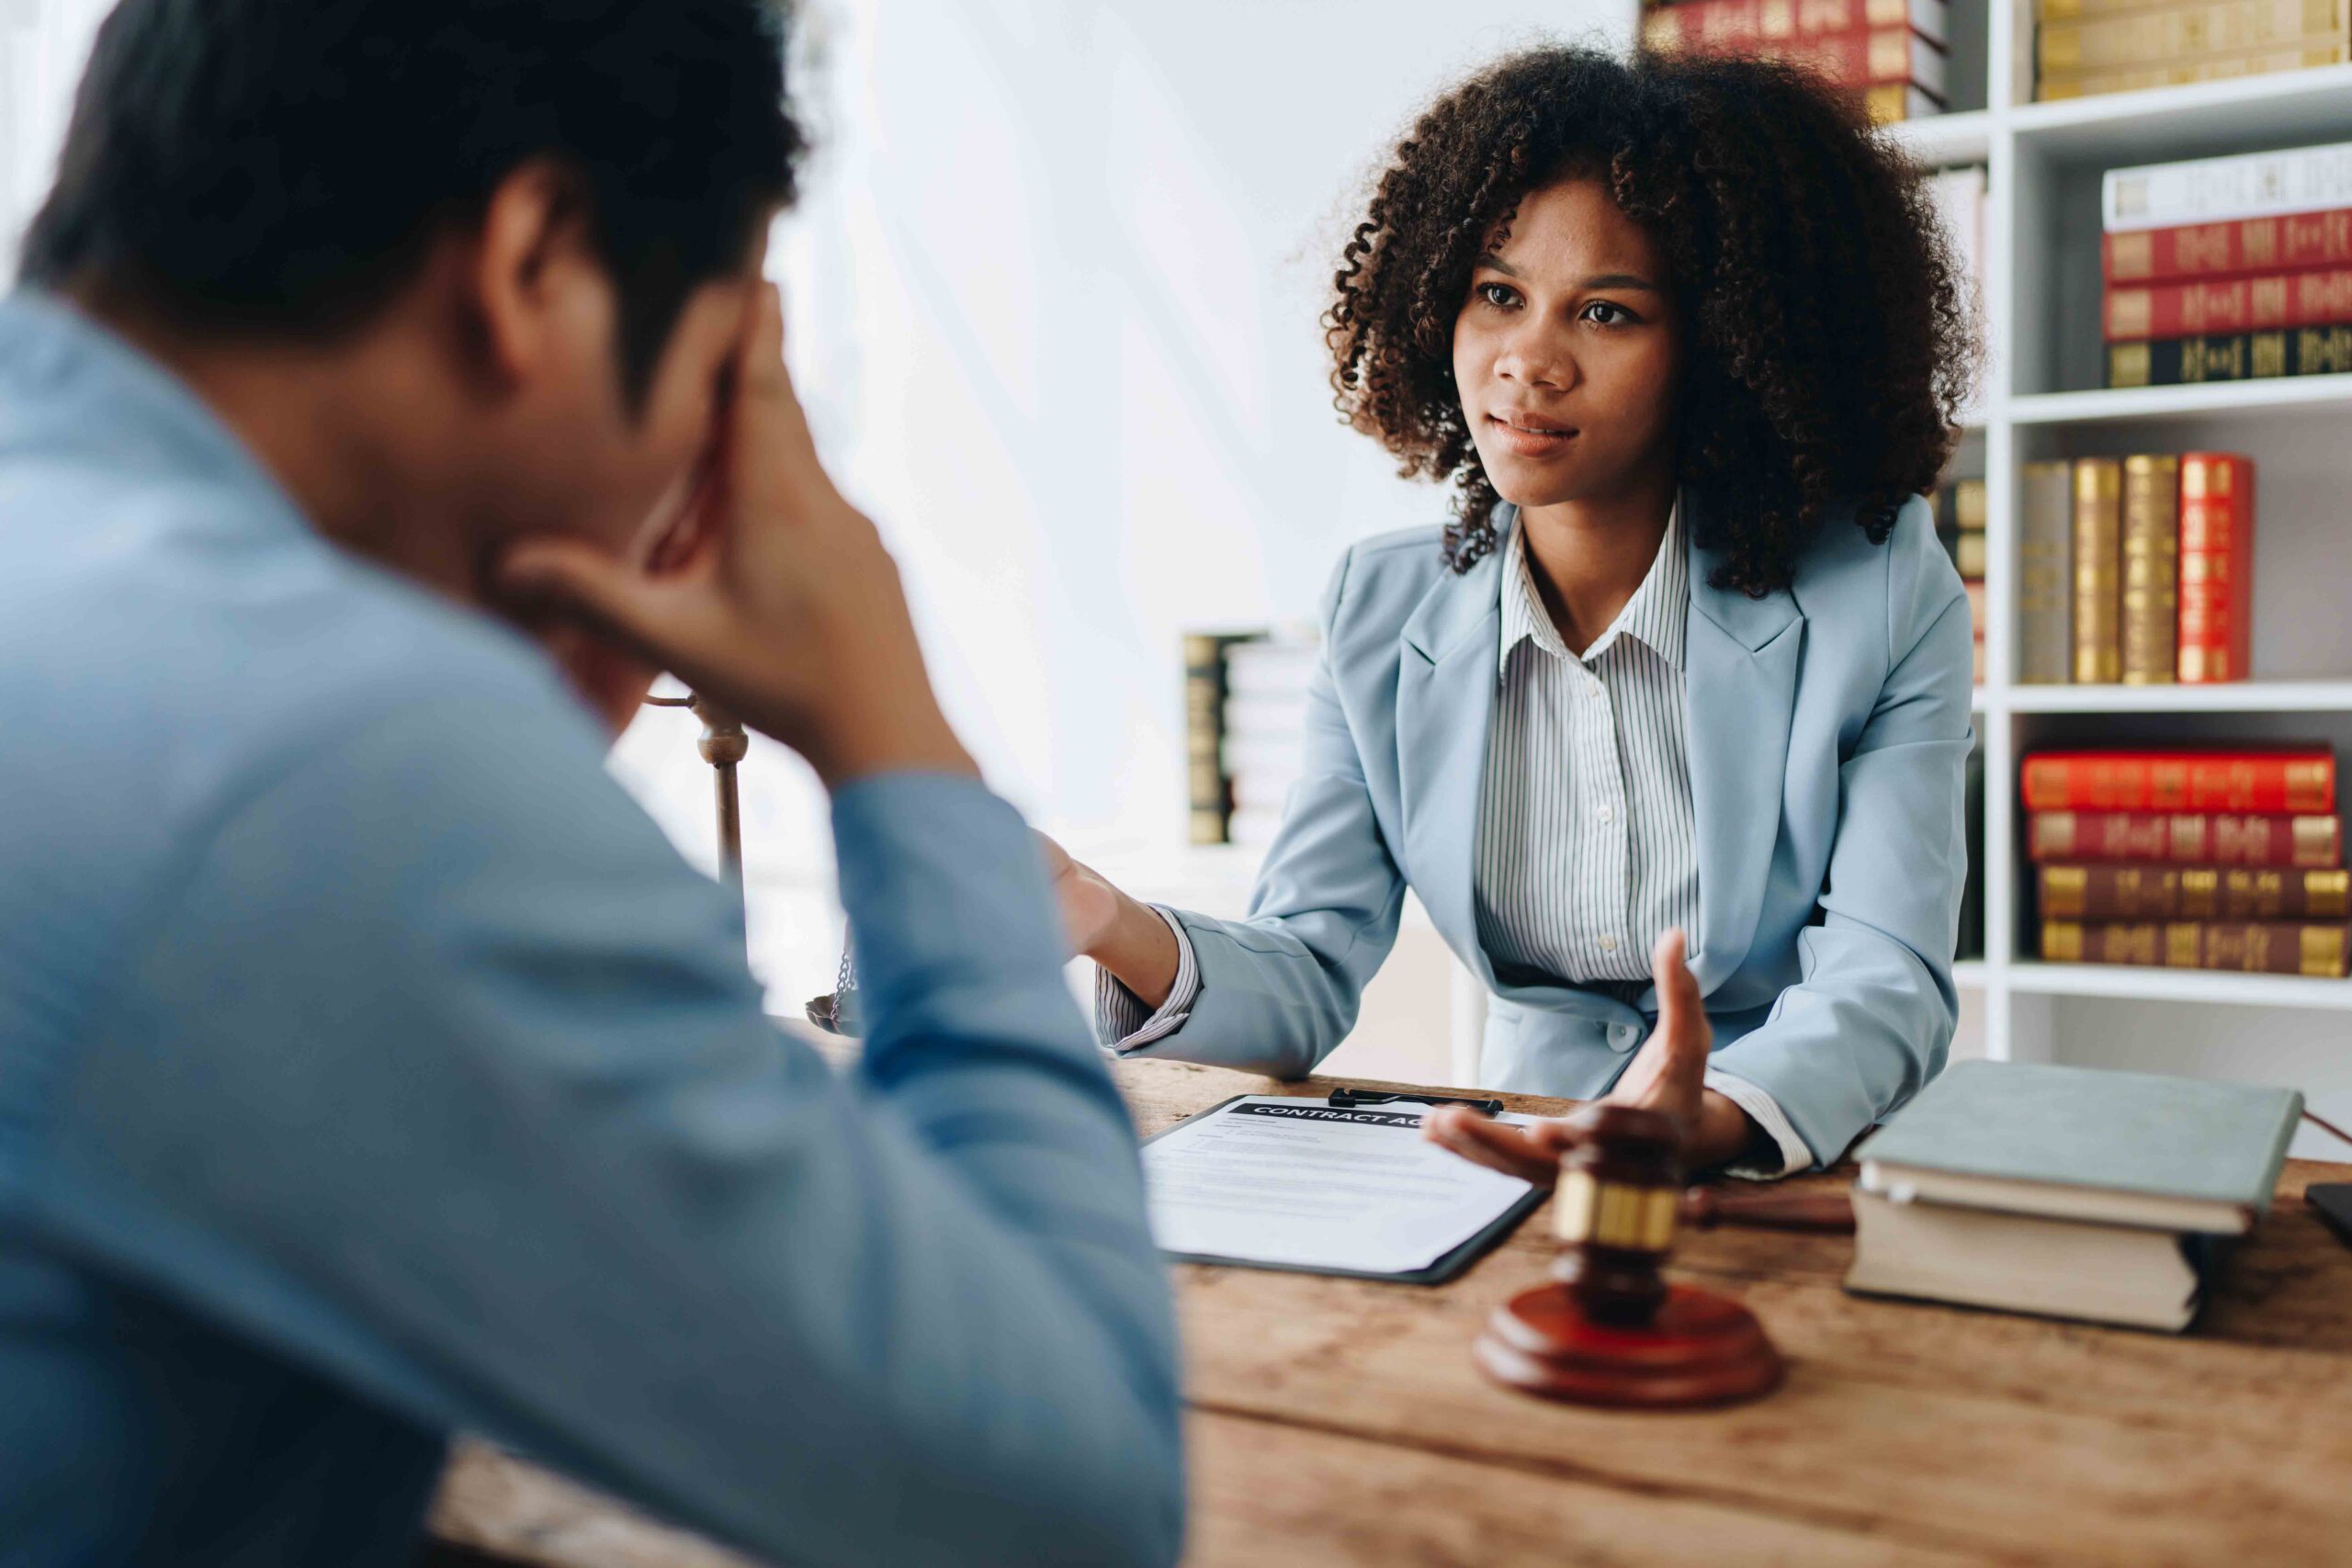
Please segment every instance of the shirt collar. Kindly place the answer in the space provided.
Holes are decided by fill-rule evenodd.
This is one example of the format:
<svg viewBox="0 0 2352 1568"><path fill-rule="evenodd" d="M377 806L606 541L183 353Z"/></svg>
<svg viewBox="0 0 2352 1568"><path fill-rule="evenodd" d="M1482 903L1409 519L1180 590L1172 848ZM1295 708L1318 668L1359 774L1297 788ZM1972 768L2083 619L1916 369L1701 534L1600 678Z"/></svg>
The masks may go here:
<svg viewBox="0 0 2352 1568"><path fill-rule="evenodd" d="M1687 560L1679 498L1674 505L1657 556L1644 580L1610 626L1587 650L1582 660L1589 665L1608 651L1622 635L1650 648L1678 671L1683 668L1689 600ZM1526 555L1523 524L1515 517L1507 547L1498 667L1507 667L1511 652L1521 640L1532 641L1540 650L1556 659L1571 659L1541 598Z"/></svg>

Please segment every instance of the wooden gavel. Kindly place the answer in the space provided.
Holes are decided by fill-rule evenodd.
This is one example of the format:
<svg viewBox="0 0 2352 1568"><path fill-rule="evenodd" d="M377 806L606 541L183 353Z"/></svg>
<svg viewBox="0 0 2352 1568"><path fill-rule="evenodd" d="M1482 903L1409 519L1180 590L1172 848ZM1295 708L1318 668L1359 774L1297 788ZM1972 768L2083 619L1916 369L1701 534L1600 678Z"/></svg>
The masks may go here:
<svg viewBox="0 0 2352 1568"><path fill-rule="evenodd" d="M1662 1112L1597 1102L1565 1119L1574 1139L1563 1154L1552 1210L1561 1248L1552 1267L1554 1282L1521 1292L1495 1310L1473 1348L1477 1363L1494 1380L1522 1392L1577 1403L1622 1407L1668 1408L1725 1404L1758 1397L1779 1384L1784 1365L1758 1321L1739 1303L1721 1294L1666 1280L1661 1270L1687 1207L1698 1210L1701 1224L1740 1221L1810 1229L1838 1228L1839 1216L1815 1195L1684 1193L1680 1179L1681 1129Z"/></svg>

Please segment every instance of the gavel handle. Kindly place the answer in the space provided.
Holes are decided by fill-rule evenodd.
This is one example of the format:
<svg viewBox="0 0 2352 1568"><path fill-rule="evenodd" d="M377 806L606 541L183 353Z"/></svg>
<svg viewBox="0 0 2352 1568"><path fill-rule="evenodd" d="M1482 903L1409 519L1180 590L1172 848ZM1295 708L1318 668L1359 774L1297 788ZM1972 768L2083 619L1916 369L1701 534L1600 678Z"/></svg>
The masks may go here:
<svg viewBox="0 0 2352 1568"><path fill-rule="evenodd" d="M1728 1224L1823 1234L1851 1234L1855 1227L1850 1197L1842 1190L1786 1191L1765 1187L1744 1190L1696 1186L1686 1190L1679 1204L1682 1221L1701 1230Z"/></svg>

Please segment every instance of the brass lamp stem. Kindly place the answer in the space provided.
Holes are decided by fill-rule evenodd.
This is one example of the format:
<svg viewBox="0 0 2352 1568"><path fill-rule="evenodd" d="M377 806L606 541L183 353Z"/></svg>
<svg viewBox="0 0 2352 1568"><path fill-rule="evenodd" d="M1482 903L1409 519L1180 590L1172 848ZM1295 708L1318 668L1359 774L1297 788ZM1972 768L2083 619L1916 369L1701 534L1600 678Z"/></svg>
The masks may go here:
<svg viewBox="0 0 2352 1568"><path fill-rule="evenodd" d="M713 767L721 878L735 893L741 909L745 908L740 801L736 767L748 753L748 737L742 723L699 694L679 698L647 696L648 705L690 708L705 725L697 744L701 757Z"/></svg>

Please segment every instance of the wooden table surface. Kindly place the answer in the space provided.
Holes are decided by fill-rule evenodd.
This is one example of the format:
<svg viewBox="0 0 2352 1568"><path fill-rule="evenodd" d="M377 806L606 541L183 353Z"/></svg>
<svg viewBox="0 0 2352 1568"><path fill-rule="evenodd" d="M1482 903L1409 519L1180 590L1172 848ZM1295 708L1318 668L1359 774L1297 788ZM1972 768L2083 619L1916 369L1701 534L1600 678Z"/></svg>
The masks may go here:
<svg viewBox="0 0 2352 1568"><path fill-rule="evenodd" d="M1851 1238L1733 1229L1684 1233L1671 1271L1738 1297L1758 1313L1791 1363L1786 1385L1759 1404L1717 1413L1625 1414L1554 1405L1490 1386L1473 1368L1468 1347L1494 1304L1543 1278L1553 1253L1543 1212L1455 1283L1437 1289L1229 1268L1177 1268L1191 1404L1192 1564L1854 1563L2352 1564L2352 1252L2318 1224L2300 1196L2310 1180L2352 1179L2352 1167L2290 1161L2271 1216L2233 1255L2197 1328L2181 1337L1848 1296L1840 1287ZM742 1561L475 1444L455 1457L431 1521L436 1539L514 1562L577 1568L721 1568ZM1237 1093L1321 1094L1322 1087L1146 1060L1115 1066L1140 1131L1147 1134ZM1510 1096L1514 1108L1555 1114L1565 1103Z"/></svg>

